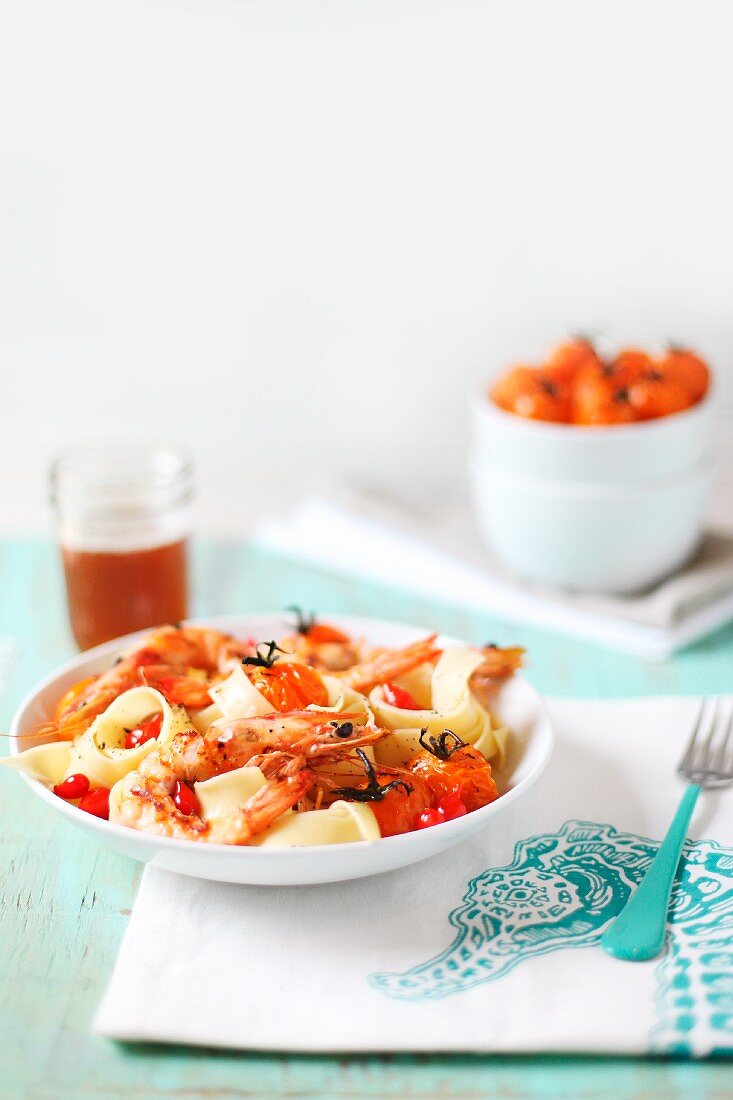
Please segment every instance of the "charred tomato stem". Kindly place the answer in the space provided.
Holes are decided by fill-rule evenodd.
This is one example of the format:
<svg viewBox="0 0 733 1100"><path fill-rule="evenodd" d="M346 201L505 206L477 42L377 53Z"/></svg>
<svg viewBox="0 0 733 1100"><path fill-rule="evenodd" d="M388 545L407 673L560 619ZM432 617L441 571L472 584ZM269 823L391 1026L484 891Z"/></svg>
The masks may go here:
<svg viewBox="0 0 733 1100"><path fill-rule="evenodd" d="M357 754L363 763L368 780L367 786L360 788L348 787L336 788L331 792L338 797L353 801L364 802L381 801L390 791L400 787L409 795L412 789L404 780L398 779L393 780L386 784L379 783L374 766L362 749L356 749Z"/></svg>

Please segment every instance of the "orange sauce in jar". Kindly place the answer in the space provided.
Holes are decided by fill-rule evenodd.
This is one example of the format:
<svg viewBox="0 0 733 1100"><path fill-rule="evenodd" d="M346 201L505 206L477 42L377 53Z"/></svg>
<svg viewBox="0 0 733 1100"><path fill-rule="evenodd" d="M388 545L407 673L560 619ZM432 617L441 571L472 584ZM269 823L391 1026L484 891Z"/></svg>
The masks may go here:
<svg viewBox="0 0 733 1100"><path fill-rule="evenodd" d="M189 456L175 447L124 440L81 445L59 455L51 468L51 499L57 518L61 554L66 580L68 610L73 634L78 646L83 649L129 633L187 617L187 543L192 530L193 472Z"/></svg>
<svg viewBox="0 0 733 1100"><path fill-rule="evenodd" d="M187 540L182 539L170 544L135 550L87 550L62 546L62 558L65 572L69 615L74 639L81 650L130 632L184 619L187 615Z"/></svg>

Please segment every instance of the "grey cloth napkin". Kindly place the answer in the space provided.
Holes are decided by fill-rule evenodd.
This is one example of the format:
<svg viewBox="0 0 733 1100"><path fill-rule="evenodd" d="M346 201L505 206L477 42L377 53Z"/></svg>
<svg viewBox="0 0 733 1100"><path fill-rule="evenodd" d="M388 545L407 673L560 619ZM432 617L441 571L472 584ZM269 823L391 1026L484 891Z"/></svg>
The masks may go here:
<svg viewBox="0 0 733 1100"><path fill-rule="evenodd" d="M255 541L271 549L336 570L390 584L409 591L509 619L568 633L651 659L662 659L733 620L733 536L710 531L690 564L649 590L628 596L599 596L528 582L509 573L482 543L468 507L442 507L439 514L410 509L379 494L339 492L336 496L304 500L289 517L265 519L255 530Z"/></svg>

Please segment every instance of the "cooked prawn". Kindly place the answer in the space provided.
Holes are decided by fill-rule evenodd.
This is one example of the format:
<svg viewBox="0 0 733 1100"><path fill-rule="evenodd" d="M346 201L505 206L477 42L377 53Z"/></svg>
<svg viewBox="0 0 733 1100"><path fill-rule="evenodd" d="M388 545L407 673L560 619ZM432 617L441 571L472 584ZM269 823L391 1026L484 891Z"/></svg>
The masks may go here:
<svg viewBox="0 0 733 1100"><path fill-rule="evenodd" d="M525 650L520 647L513 647L501 648L490 644L483 649L484 659L471 675L469 682L469 687L480 703L488 709L499 686L521 667Z"/></svg>
<svg viewBox="0 0 733 1100"><path fill-rule="evenodd" d="M436 643L437 634L434 633L425 638L402 649L377 651L371 660L363 661L340 674L340 678L358 692L365 693L377 685L388 682L426 662L431 661L443 651Z"/></svg>
<svg viewBox="0 0 733 1100"><path fill-rule="evenodd" d="M278 751L302 756L309 760L326 759L337 759L355 748L374 744L386 736L386 731L358 724L364 722L364 714L341 713L325 723L323 711L303 711L286 714L276 713L259 717L230 721L220 720L211 726L206 736L208 741L214 742L222 750L224 759L234 760L229 767L241 767L254 755Z"/></svg>
<svg viewBox="0 0 733 1100"><path fill-rule="evenodd" d="M231 635L208 628L186 625L178 626L168 625L155 629L143 642L143 647L158 654L158 663L169 665L180 672L191 667L221 672L229 671L232 661L254 653L255 644L253 639L238 639Z"/></svg>
<svg viewBox="0 0 733 1100"><path fill-rule="evenodd" d="M131 827L164 835L232 844L245 844L303 797L316 778L307 766L309 760L335 760L352 751L354 747L373 743L383 736L383 731L356 726L353 720L357 715L339 715L337 719L324 723L322 713L302 712L288 715L277 714L213 725L204 735L192 728L177 734L172 741L153 750L141 763L139 768L122 779L114 819ZM265 764L268 783L243 806L220 822L207 822L195 814L183 814L172 801L176 783L194 783L254 763Z"/></svg>
<svg viewBox="0 0 733 1100"><path fill-rule="evenodd" d="M45 724L39 729L38 734L46 738L53 736L60 740L72 740L85 731L96 717L100 714L123 692L140 684L140 669L146 664L151 664L159 659L157 654L147 649L141 649L120 659L113 667L97 677L89 678L87 682L77 690L66 693L70 703L64 708L60 708L53 721Z"/></svg>
<svg viewBox="0 0 733 1100"><path fill-rule="evenodd" d="M171 704L178 704L196 710L201 709L211 704L212 700L208 688L207 683L194 676L171 671L171 666L161 664L145 666L140 671L140 677L143 683L160 691Z"/></svg>
<svg viewBox="0 0 733 1100"><path fill-rule="evenodd" d="M203 781L219 774L249 765L253 759L276 753L307 759L336 759L359 746L373 744L384 736L383 731L355 724L362 716L341 714L325 723L323 712L307 711L287 715L275 714L232 721L222 720L214 724L203 734L192 727L177 734L167 743L156 748L141 765L141 770L158 759L175 773L175 779L187 782Z"/></svg>
<svg viewBox="0 0 733 1100"><path fill-rule="evenodd" d="M302 758L288 761L281 774L272 778L237 809L214 820L205 820L197 813L185 814L174 803L173 794L179 781L176 772L159 753L155 752L145 760L138 773L131 773L122 780L122 791L113 819L129 827L169 837L235 845L246 845L301 799L312 785L315 777L306 767Z"/></svg>
<svg viewBox="0 0 733 1100"><path fill-rule="evenodd" d="M92 722L122 692L145 683L160 688L172 702L180 702L193 708L206 706L210 700L202 682L190 676L191 668L211 673L225 673L243 656L253 653L254 643L250 640L241 640L214 630L190 626L163 626L151 632L135 650L121 657L108 671L81 684L67 694L53 721L42 726L37 735L47 738L51 736L61 740L72 740L87 729Z"/></svg>

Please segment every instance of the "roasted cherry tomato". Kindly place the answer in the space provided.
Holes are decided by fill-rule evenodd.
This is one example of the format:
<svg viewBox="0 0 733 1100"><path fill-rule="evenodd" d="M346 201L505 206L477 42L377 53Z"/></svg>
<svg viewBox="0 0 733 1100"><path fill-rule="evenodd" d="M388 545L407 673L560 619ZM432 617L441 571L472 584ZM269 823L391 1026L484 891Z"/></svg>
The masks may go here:
<svg viewBox="0 0 733 1100"><path fill-rule="evenodd" d="M653 360L647 353L640 349L634 348L628 348L620 351L610 363L613 375L620 385L629 386L641 375L653 367Z"/></svg>
<svg viewBox="0 0 733 1100"><path fill-rule="evenodd" d="M153 717L126 733L125 742L125 748L130 749L135 748L159 736L162 725L162 713L158 712Z"/></svg>
<svg viewBox="0 0 733 1100"><path fill-rule="evenodd" d="M629 388L629 399L637 417L641 419L649 419L681 412L692 404L688 390L681 383L659 371L652 368L640 376Z"/></svg>
<svg viewBox="0 0 733 1100"><path fill-rule="evenodd" d="M314 644L335 643L345 643L350 640L347 634L332 626L322 623L314 623L305 633L305 637Z"/></svg>
<svg viewBox="0 0 733 1100"><path fill-rule="evenodd" d="M349 642L350 638L347 634L330 624L318 622L313 612L309 617L298 605L291 605L288 609L296 615L296 627L297 633L315 645L332 643L339 644Z"/></svg>
<svg viewBox="0 0 733 1100"><path fill-rule="evenodd" d="M451 752L447 759L443 759L426 750L419 753L412 762L411 767L413 774L423 779L429 788L433 805L439 806L444 798L455 793L465 807L466 812L471 812L495 800L499 795L490 764L479 751L471 746L464 746Z"/></svg>
<svg viewBox="0 0 733 1100"><path fill-rule="evenodd" d="M98 677L92 676L81 680L76 683L62 696L57 705L55 711L56 720L60 718L64 715L73 711L80 701L80 698L86 689L95 682Z"/></svg>
<svg viewBox="0 0 733 1100"><path fill-rule="evenodd" d="M466 815L468 811L462 799L459 788L455 788L443 796L436 806L419 814L415 824L415 829L422 829Z"/></svg>
<svg viewBox="0 0 733 1100"><path fill-rule="evenodd" d="M463 800L460 788L457 787L443 796L438 804L438 808L445 820L451 820L466 815L468 810Z"/></svg>
<svg viewBox="0 0 733 1100"><path fill-rule="evenodd" d="M420 813L417 818L415 828L418 830L440 824L445 820L439 809L435 808L431 808Z"/></svg>
<svg viewBox="0 0 733 1100"><path fill-rule="evenodd" d="M174 790L173 797L173 801L179 811L183 814L187 816L200 814L200 805L197 797L190 785L184 782L177 781Z"/></svg>
<svg viewBox="0 0 733 1100"><path fill-rule="evenodd" d="M81 798L78 804L79 809L103 819L109 819L109 799L110 789L105 787L90 788L87 793Z"/></svg>
<svg viewBox="0 0 733 1100"><path fill-rule="evenodd" d="M578 336L556 347L542 368L544 373L557 383L564 385L570 384L579 370L585 366L592 365L600 366L601 362L590 339Z"/></svg>
<svg viewBox="0 0 733 1100"><path fill-rule="evenodd" d="M643 349L631 347L622 349L614 358L602 360L588 339L579 337L556 347L543 366L537 369L524 365L512 367L492 385L489 395L496 405L514 414L533 419L600 426L622 424L670 415L683 410L701 399L709 388L710 372L704 360L692 350L671 346L661 359L655 360Z"/></svg>
<svg viewBox="0 0 733 1100"><path fill-rule="evenodd" d="M87 776L81 773L77 773L69 776L60 783L53 787L53 792L58 796L67 800L74 800L79 799L86 795L90 788L90 782Z"/></svg>
<svg viewBox="0 0 733 1100"><path fill-rule="evenodd" d="M311 704L322 706L328 706L328 691L319 673L310 667L299 663L278 661L269 668L254 665L244 666L244 670L253 684L272 705L274 709L281 712L303 709Z"/></svg>
<svg viewBox="0 0 733 1100"><path fill-rule="evenodd" d="M519 366L512 369L495 383L490 392L491 399L499 406L507 411L526 418L550 421L565 421L569 419L569 393L566 385L554 379L542 371L523 366Z"/></svg>
<svg viewBox="0 0 733 1100"><path fill-rule="evenodd" d="M383 837L409 832L413 829L419 814L432 806L432 796L427 783L419 776L408 776L406 786L400 785L387 792L381 800L369 801L369 807L373 810ZM377 777L380 783L387 784L395 777L390 771L382 772L377 768Z"/></svg>
<svg viewBox="0 0 733 1100"><path fill-rule="evenodd" d="M611 364L608 368L599 368L595 366L583 368L579 373L574 386L572 401L572 418L575 423L585 425L608 425L632 422L636 417L629 399L629 392L624 375L620 376Z"/></svg>
<svg viewBox="0 0 733 1100"><path fill-rule="evenodd" d="M690 404L695 403L703 398L708 389L710 378L709 368L703 359L691 350L675 347L670 347L668 354L659 361L658 366L660 372L664 374L666 378L684 387L690 398Z"/></svg>
<svg viewBox="0 0 733 1100"><path fill-rule="evenodd" d="M420 710L421 708L410 692L396 684L390 683L386 683L382 685L382 692L385 700L388 704L400 709L407 710Z"/></svg>
<svg viewBox="0 0 733 1100"><path fill-rule="evenodd" d="M517 365L510 368L500 375L490 388L489 395L494 403L507 411L513 412L517 396L526 392L532 384L534 368L524 365Z"/></svg>

